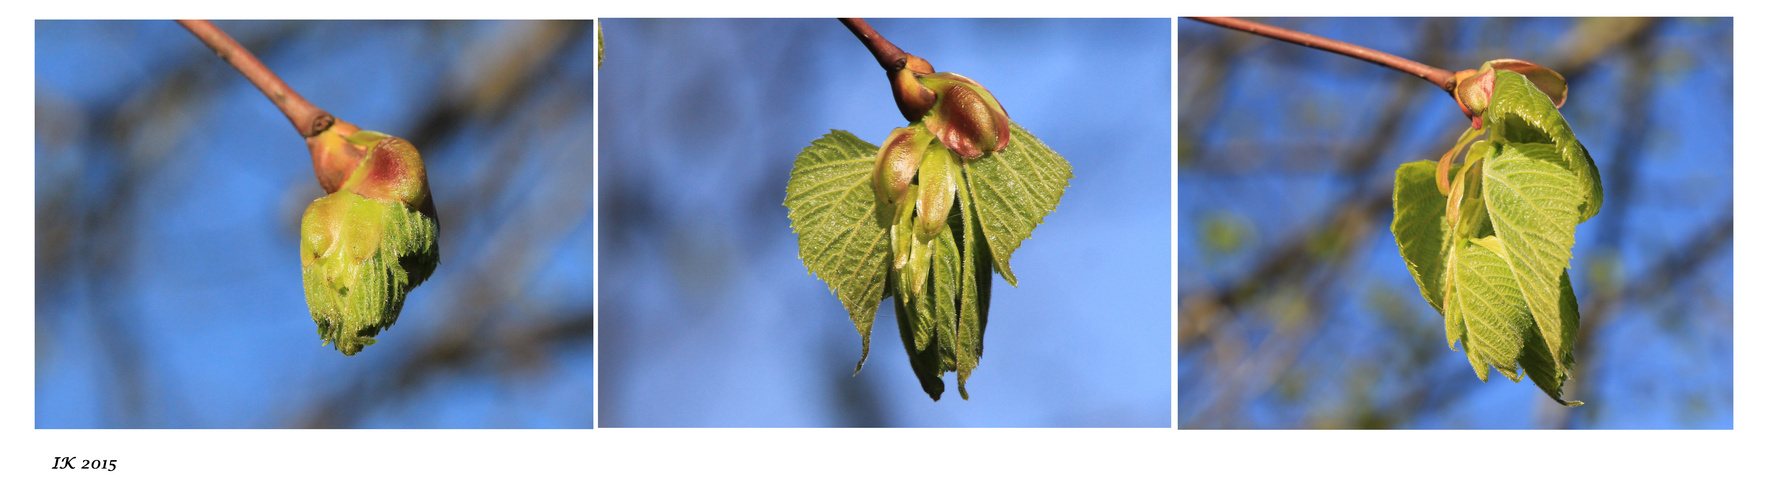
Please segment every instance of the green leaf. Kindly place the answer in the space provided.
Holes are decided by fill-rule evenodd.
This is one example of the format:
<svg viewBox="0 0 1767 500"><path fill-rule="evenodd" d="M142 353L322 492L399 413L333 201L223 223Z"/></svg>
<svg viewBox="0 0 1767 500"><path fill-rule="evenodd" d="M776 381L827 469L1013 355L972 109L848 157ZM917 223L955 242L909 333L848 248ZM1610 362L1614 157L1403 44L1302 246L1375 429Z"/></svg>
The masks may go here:
<svg viewBox="0 0 1767 500"><path fill-rule="evenodd" d="M1493 148L1491 157L1484 169L1483 196L1494 232L1503 241L1511 268L1527 305L1538 325L1555 360L1570 350L1561 321L1561 289L1559 278L1568 266L1577 222L1580 191L1575 175L1560 166L1559 158L1551 144L1511 143Z"/></svg>
<svg viewBox="0 0 1767 500"><path fill-rule="evenodd" d="M1527 336L1533 328L1533 320L1522 298L1521 291L1507 262L1500 253L1502 245L1491 237L1476 241L1459 243L1455 250L1453 284L1454 288L1450 294L1447 329L1451 334L1460 333L1459 338L1481 380L1486 380L1486 364L1492 365L1510 379L1519 381L1517 362Z"/></svg>
<svg viewBox="0 0 1767 500"><path fill-rule="evenodd" d="M897 302L903 302L902 306L913 313L912 317L898 317L898 325L912 325L903 332L905 347L911 360L911 365L924 390L936 401L941 396L944 386L940 378L944 373L958 370L965 356L960 349L961 341L957 330L960 305L958 297L962 275L959 255L952 231L944 231L931 240L931 249L929 253L930 276L923 293L912 298L904 298L902 294L897 294ZM960 378L960 391L967 400L967 394L962 388Z"/></svg>
<svg viewBox="0 0 1767 500"><path fill-rule="evenodd" d="M824 280L846 308L862 340L862 354L854 373L862 367L869 352L870 333L878 305L886 293L890 254L888 229L878 223L874 210L875 200L870 182L874 159L878 148L847 132L836 130L815 141L797 156L788 183L785 203L792 226L799 238L799 255L809 272Z"/></svg>
<svg viewBox="0 0 1767 500"><path fill-rule="evenodd" d="M899 333L908 355L911 367L925 392L936 402L944 392L944 384L940 377L940 354L937 348L917 350L914 346L914 328L917 322L916 316L910 316L910 307L904 294L896 294L892 303L895 309ZM895 273L890 273L889 281L893 283L897 280Z"/></svg>
<svg viewBox="0 0 1767 500"><path fill-rule="evenodd" d="M1546 343L1547 339L1536 330L1526 337L1520 364L1534 384L1561 405L1568 406L1579 406L1583 404L1579 401L1567 401L1562 398L1562 388L1574 364L1569 350L1565 350L1561 356L1555 356ZM1567 273L1561 273L1560 277L1561 295L1565 303L1561 304L1563 312L1561 327L1568 337L1560 342L1567 347L1575 340L1579 319L1577 306Z"/></svg>
<svg viewBox="0 0 1767 500"><path fill-rule="evenodd" d="M990 297L992 259L988 252L988 246L977 239L977 232L980 228L972 208L973 202L965 182L958 182L959 196L957 205L960 222L954 232L961 231L962 265L959 282L960 288L957 333L957 365L959 393L964 399L968 399L966 384L968 377L979 363Z"/></svg>
<svg viewBox="0 0 1767 500"><path fill-rule="evenodd" d="M1042 221L1044 217L1056 208L1072 174L1072 167L1068 162L1014 122L1010 127L1011 141L1006 149L966 163L969 187L976 202L975 209L995 267L1009 284L1016 286L1016 280L1009 266L1010 256Z"/></svg>
<svg viewBox="0 0 1767 500"><path fill-rule="evenodd" d="M1505 70L1498 70L1490 107L1482 117L1490 129L1492 141L1496 143L1534 143L1550 145L1559 160L1553 163L1573 174L1579 186L1576 207L1579 215L1577 222L1583 222L1598 213L1603 201L1603 194L1598 170L1589 154L1576 138L1570 127L1548 96L1539 90L1521 74Z"/></svg>
<svg viewBox="0 0 1767 500"><path fill-rule="evenodd" d="M937 343L941 361L940 374L958 369L959 361L957 331L959 282L961 266L952 231L944 231L936 238L932 269L933 283L928 287L933 289L927 300L934 324L928 325L929 329L936 327Z"/></svg>
<svg viewBox="0 0 1767 500"><path fill-rule="evenodd" d="M1403 165L1398 169L1393 192L1394 216L1391 227L1402 257L1425 299L1441 314L1444 310L1444 283L1450 238L1446 217L1446 200L1439 192L1435 182L1436 161L1420 161Z"/></svg>

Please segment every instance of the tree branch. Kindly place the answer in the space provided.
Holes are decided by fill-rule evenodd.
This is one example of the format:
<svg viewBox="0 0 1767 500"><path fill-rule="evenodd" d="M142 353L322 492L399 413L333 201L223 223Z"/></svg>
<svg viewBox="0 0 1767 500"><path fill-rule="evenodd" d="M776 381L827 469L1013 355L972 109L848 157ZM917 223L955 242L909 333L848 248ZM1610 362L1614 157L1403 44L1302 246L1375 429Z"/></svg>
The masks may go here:
<svg viewBox="0 0 1767 500"><path fill-rule="evenodd" d="M904 67L907 62L908 53L896 46L874 30L866 21L860 18L840 18L839 20L859 39L874 56L882 68L886 71L895 71Z"/></svg>
<svg viewBox="0 0 1767 500"><path fill-rule="evenodd" d="M1356 45L1309 34L1236 18L1214 17L1191 17L1190 19L1232 29L1363 60L1419 77L1452 94L1455 87L1454 72Z"/></svg>
<svg viewBox="0 0 1767 500"><path fill-rule="evenodd" d="M176 21L188 30L201 41L215 51L218 56L229 63L252 83L285 115L303 138L312 137L330 128L336 120L330 114L306 100L291 88L272 71L234 39L207 20L180 20Z"/></svg>

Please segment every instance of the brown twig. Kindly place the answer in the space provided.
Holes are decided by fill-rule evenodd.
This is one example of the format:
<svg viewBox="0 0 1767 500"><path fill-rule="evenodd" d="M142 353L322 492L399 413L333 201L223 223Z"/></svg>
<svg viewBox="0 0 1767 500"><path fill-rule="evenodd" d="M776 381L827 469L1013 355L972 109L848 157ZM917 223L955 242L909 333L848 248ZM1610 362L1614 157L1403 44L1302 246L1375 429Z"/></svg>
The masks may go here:
<svg viewBox="0 0 1767 500"><path fill-rule="evenodd" d="M866 47L872 53L884 70L889 71L899 70L906 65L908 53L896 46L874 30L866 21L860 18L840 18L840 20Z"/></svg>
<svg viewBox="0 0 1767 500"><path fill-rule="evenodd" d="M179 23L205 44L215 51L218 56L229 63L258 88L289 120L303 138L312 137L330 128L335 120L330 114L306 100L291 88L272 71L234 39L207 20L178 20Z"/></svg>
<svg viewBox="0 0 1767 500"><path fill-rule="evenodd" d="M1380 65L1422 78L1451 94L1455 88L1454 72L1356 45L1309 34L1236 18L1214 17L1190 17L1195 20L1320 50L1336 53Z"/></svg>

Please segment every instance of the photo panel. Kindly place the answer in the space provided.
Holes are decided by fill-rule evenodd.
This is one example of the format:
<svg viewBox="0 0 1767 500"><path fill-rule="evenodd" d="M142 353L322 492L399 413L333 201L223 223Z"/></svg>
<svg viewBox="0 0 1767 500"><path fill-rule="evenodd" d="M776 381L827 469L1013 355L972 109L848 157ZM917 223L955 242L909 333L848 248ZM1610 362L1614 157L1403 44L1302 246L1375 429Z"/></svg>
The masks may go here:
<svg viewBox="0 0 1767 500"><path fill-rule="evenodd" d="M601 425L609 427L1170 427L1171 24L1169 19L824 19L606 19L600 123Z"/></svg>
<svg viewBox="0 0 1767 500"><path fill-rule="evenodd" d="M1729 18L1369 18L1178 20L1178 422L1180 429L1398 428L1427 429L1729 429L1734 427L1734 117L1733 24Z"/></svg>
<svg viewBox="0 0 1767 500"><path fill-rule="evenodd" d="M593 259L592 204L594 29L589 21L216 21L38 21L35 25L35 428L589 428L593 422Z"/></svg>

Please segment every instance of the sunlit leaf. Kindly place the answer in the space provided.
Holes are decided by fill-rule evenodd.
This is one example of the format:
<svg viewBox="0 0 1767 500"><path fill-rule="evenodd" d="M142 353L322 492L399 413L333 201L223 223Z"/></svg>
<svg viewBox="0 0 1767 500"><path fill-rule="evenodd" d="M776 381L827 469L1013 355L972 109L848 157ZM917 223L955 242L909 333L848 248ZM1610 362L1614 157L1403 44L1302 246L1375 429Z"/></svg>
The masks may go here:
<svg viewBox="0 0 1767 500"><path fill-rule="evenodd" d="M1574 240L1580 195L1576 177L1557 163L1558 157L1551 146L1542 144L1512 143L1492 158L1484 169L1483 194L1492 227L1508 251L1512 268L1528 307L1541 327L1547 345L1553 353L1566 352L1570 346L1563 345L1560 312L1561 305L1559 277L1568 265Z"/></svg>
<svg viewBox="0 0 1767 500"><path fill-rule="evenodd" d="M1550 145L1560 160L1557 164L1575 175L1579 189L1578 203L1579 223L1598 213L1603 201L1599 172L1588 152L1578 140L1550 97L1540 92L1525 76L1509 71L1497 71L1490 107L1485 113L1484 120L1491 131L1491 141L1499 143L1534 143Z"/></svg>
<svg viewBox="0 0 1767 500"><path fill-rule="evenodd" d="M1429 160L1404 164L1398 170L1393 192L1394 216L1391 228L1403 258L1421 293L1438 312L1443 312L1444 276L1449 247L1449 229L1445 216L1445 198L1440 194L1435 182L1436 163Z"/></svg>

